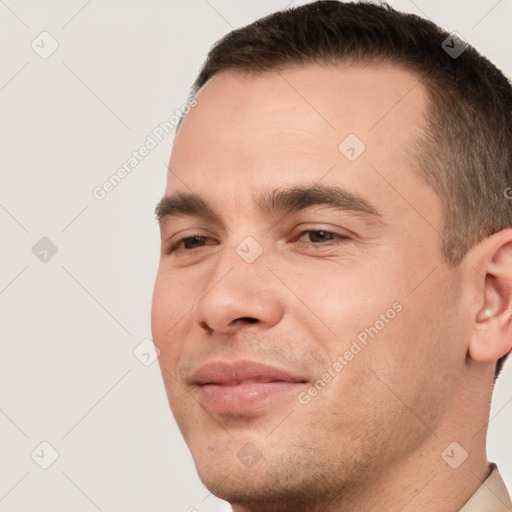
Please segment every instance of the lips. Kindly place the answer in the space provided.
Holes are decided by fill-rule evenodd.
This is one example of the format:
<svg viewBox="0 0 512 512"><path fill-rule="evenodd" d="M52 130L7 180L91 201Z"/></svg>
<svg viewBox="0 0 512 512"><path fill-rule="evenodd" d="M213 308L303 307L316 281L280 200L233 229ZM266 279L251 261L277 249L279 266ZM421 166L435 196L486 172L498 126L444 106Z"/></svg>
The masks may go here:
<svg viewBox="0 0 512 512"><path fill-rule="evenodd" d="M304 378L279 368L254 361L240 360L233 362L211 362L204 365L195 372L192 378L192 383L198 388L202 405L213 412L237 414L248 412L261 406L267 402L278 399L295 392L308 381Z"/></svg>

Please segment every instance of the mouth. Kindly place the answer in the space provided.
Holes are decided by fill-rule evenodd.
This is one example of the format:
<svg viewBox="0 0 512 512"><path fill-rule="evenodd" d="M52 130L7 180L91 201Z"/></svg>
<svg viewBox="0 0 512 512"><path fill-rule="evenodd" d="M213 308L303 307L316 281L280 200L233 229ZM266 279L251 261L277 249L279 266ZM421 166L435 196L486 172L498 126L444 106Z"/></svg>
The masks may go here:
<svg viewBox="0 0 512 512"><path fill-rule="evenodd" d="M279 400L288 399L302 387L308 381L302 377L276 367L254 361L241 360L232 362L211 362L204 365L193 375L192 383L199 391L200 402L207 409L213 412L228 414L242 414Z"/></svg>

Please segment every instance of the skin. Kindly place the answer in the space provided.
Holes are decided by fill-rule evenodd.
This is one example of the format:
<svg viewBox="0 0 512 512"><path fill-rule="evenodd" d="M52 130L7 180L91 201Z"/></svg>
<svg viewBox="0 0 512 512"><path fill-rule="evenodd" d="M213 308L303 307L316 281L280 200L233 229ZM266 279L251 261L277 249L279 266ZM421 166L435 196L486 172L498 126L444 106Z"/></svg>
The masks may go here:
<svg viewBox="0 0 512 512"><path fill-rule="evenodd" d="M171 154L166 194L194 191L207 201L221 222L187 214L161 218L162 253L153 296L152 329L170 407L195 461L200 478L214 494L232 503L233 511L458 511L490 473L484 447L495 361L511 347L512 229L495 234L473 248L457 269L445 264L440 251L443 211L439 198L420 178L410 148L423 129L426 93L416 76L390 65L342 67L311 65L257 75L226 71L211 79L197 95L197 104L183 120ZM295 392L278 397L247 413L228 415L204 410L189 377L200 365L213 360L251 359L278 366L306 379L299 391L307 391L351 345L352 341L398 301L403 309L307 404L300 403ZM342 187L370 202L382 216L373 220L349 211L334 211L318 205L297 213L261 213L255 199L266 190L314 184ZM364 142L366 150L352 163L337 148L351 132ZM248 235L257 240L264 252L252 263L246 263L235 250ZM455 441L469 454L457 470L450 467L440 455ZM252 467L244 466L236 453L249 442L262 454ZM167 254L168 243L191 236L204 236L203 242ZM317 231L332 231L349 238L326 240Z"/></svg>

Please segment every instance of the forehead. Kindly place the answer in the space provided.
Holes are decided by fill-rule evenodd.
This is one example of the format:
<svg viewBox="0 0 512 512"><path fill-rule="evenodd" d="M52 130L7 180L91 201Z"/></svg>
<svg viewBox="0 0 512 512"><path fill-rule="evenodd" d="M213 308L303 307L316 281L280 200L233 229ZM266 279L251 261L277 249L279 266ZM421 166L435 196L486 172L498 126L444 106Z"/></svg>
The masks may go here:
<svg viewBox="0 0 512 512"><path fill-rule="evenodd" d="M418 208L431 208L432 204L419 204L423 201L437 202L432 192L413 171L415 161L410 152L413 143L423 132L426 91L417 76L392 65L328 66L314 64L259 74L226 71L214 76L197 94L197 104L186 116L177 135L171 156L167 193L178 191L199 193L204 196L228 198L239 207L248 202L252 192L282 186L293 186L305 182L341 185L359 195L381 195L380 201L395 203L406 192L411 203L418 203Z"/></svg>
<svg viewBox="0 0 512 512"><path fill-rule="evenodd" d="M286 114L293 110L295 117L302 113L302 118L312 130L316 127L340 132L349 127L357 131L362 137L368 132L379 133L379 125L389 126L401 121L408 121L403 127L406 133L416 118L422 119L426 96L421 80L417 75L390 63L368 64L363 65L329 65L313 64L297 66L278 71L251 73L233 70L224 71L216 75L206 83L196 96L199 104L187 118L189 124L200 112L203 121L207 118L216 125L225 121L230 124L245 123L246 118L257 112L259 116L251 119L254 128L267 127L270 119L277 129L287 128Z"/></svg>

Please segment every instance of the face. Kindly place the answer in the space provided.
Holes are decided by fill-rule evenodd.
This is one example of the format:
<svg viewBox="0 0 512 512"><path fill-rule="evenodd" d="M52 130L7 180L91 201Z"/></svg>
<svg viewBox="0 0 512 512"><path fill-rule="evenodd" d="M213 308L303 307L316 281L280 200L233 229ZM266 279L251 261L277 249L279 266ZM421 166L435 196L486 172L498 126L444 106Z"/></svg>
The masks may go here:
<svg viewBox="0 0 512 512"><path fill-rule="evenodd" d="M442 207L436 194L418 177L410 148L422 129L426 94L416 77L392 66L334 67L311 65L256 76L226 71L210 80L197 96L197 104L182 122L171 156L166 194L160 205L162 251L153 297L152 324L154 341L161 351L159 361L171 409L193 456L201 479L214 494L235 504L275 503L280 511L286 504L353 491L384 473L392 465L413 455L449 413L448 405L464 362L465 349L458 326L460 277L442 261L440 250Z"/></svg>

